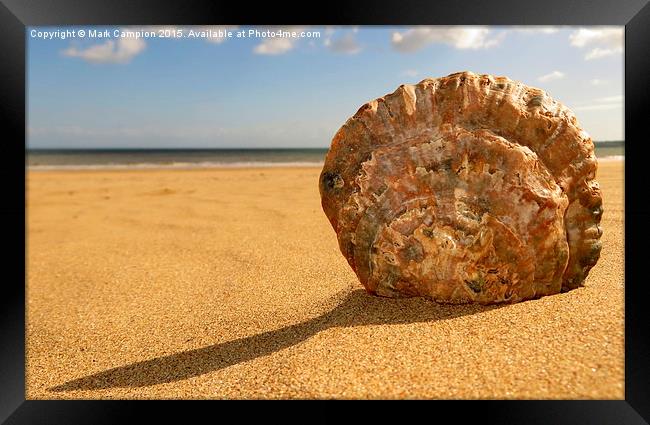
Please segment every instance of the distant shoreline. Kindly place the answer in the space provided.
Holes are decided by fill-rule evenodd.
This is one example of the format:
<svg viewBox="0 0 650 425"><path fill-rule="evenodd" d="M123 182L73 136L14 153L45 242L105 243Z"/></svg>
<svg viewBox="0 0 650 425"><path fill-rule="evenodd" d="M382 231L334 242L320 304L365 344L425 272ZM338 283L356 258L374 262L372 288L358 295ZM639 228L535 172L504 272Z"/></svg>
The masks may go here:
<svg viewBox="0 0 650 425"><path fill-rule="evenodd" d="M26 151L26 170L31 171L68 170L96 170L171 169L254 168L271 168L322 167L328 150L324 148L266 148L264 149L52 149L46 150L42 149ZM595 152L600 161L624 160L624 142L620 141L596 143Z"/></svg>
<svg viewBox="0 0 650 425"><path fill-rule="evenodd" d="M325 162L243 162L221 163L204 163L175 163L169 164L151 163L129 164L106 164L84 165L26 165L27 171L58 171L91 170L148 170L171 169L178 170L201 169L217 169L260 168L301 168L322 167Z"/></svg>
<svg viewBox="0 0 650 425"><path fill-rule="evenodd" d="M190 170L213 169L251 169L258 168L262 169L267 168L307 168L322 167L325 162L235 162L231 163L184 163L162 164L114 164L92 165L27 165L25 170L38 172L47 171L82 171L139 170ZM625 157L622 155L616 155L598 158L598 162L611 162L624 161Z"/></svg>
<svg viewBox="0 0 650 425"><path fill-rule="evenodd" d="M300 148L281 147L279 148L233 148L229 147L223 148L148 148L136 147L134 148L95 148L91 149L85 148L26 148L26 155L43 154L91 154L114 153L163 153L186 152L198 153L211 152L231 153L252 152L258 153L269 152L319 152L326 153L330 147ZM594 141L595 147L624 147L625 141L622 140L618 141Z"/></svg>

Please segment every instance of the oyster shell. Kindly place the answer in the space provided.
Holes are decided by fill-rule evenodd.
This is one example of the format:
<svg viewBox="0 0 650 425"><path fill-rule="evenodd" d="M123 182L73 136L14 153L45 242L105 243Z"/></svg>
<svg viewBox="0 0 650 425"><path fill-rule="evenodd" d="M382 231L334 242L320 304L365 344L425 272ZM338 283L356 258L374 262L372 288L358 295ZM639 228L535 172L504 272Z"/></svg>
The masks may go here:
<svg viewBox="0 0 650 425"><path fill-rule="evenodd" d="M368 292L383 296L425 296L439 302L484 304L521 301L580 287L600 256L602 201L598 183L594 180L597 166L592 139L580 127L573 113L541 90L505 78L464 72L437 79L426 79L415 85L402 85L393 93L365 104L336 133L326 158L319 185L323 208L337 235L340 249Z"/></svg>

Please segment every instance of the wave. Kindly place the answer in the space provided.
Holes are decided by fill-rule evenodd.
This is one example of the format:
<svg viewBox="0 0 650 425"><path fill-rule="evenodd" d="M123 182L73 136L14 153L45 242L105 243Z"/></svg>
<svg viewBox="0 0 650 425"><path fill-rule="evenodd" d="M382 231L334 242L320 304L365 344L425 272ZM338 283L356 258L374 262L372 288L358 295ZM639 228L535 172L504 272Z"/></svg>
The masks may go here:
<svg viewBox="0 0 650 425"><path fill-rule="evenodd" d="M598 157L597 160L599 162L604 162L619 161L623 161L625 160L625 156L623 155L611 155L613 156Z"/></svg>
<svg viewBox="0 0 650 425"><path fill-rule="evenodd" d="M191 162L152 163L117 164L115 163L86 165L82 164L69 165L45 165L35 164L26 166L27 170L32 171L65 170L117 170L140 169L193 169L216 168L280 168L287 167L291 168L306 167L322 167L324 162L297 161L291 162L275 162L249 161L247 162Z"/></svg>

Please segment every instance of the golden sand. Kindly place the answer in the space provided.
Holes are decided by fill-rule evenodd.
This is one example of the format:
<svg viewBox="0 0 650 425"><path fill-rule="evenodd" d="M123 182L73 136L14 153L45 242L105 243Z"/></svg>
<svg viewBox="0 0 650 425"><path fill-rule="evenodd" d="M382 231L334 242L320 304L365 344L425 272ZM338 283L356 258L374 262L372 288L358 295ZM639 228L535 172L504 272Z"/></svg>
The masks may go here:
<svg viewBox="0 0 650 425"><path fill-rule="evenodd" d="M624 399L624 327L623 162L601 162L598 177L604 196L602 255L582 289L502 307L439 305L423 299L384 299L367 295L339 251L335 235L319 205L318 168L29 172L27 178L27 398L507 398Z"/></svg>

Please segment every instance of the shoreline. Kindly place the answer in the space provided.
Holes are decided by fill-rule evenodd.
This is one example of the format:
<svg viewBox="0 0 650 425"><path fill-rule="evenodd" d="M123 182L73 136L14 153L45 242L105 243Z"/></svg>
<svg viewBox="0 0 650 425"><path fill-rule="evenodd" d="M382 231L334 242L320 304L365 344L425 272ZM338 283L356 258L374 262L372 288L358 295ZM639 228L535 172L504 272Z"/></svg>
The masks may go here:
<svg viewBox="0 0 650 425"><path fill-rule="evenodd" d="M231 163L185 163L163 164L148 163L136 164L112 164L90 165L26 165L26 171L78 171L82 170L86 171L99 170L187 170L198 169L202 170L219 169L235 169L292 168L307 168L322 167L325 162L235 162Z"/></svg>
<svg viewBox="0 0 650 425"><path fill-rule="evenodd" d="M87 165L26 165L26 172L71 171L108 171L155 170L159 171L170 170L209 170L232 169L294 169L323 167L324 162L244 162L222 163L183 163L161 164L152 163L130 164L109 164ZM622 155L616 155L596 159L599 163L612 162L624 162L626 158Z"/></svg>

